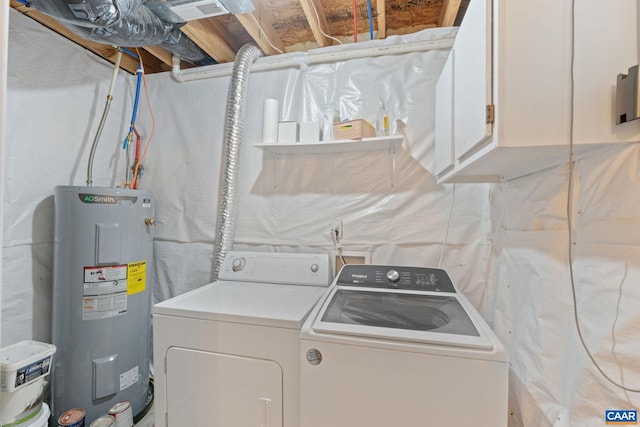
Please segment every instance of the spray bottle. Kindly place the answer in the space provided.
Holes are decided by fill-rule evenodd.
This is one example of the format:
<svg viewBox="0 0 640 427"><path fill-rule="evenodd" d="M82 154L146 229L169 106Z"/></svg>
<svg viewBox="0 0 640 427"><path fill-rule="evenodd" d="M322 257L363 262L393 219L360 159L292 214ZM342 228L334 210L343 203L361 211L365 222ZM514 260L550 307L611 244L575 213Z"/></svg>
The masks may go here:
<svg viewBox="0 0 640 427"><path fill-rule="evenodd" d="M380 99L379 110L378 114L377 127L377 133L376 131L377 136L389 136L389 117L382 99Z"/></svg>

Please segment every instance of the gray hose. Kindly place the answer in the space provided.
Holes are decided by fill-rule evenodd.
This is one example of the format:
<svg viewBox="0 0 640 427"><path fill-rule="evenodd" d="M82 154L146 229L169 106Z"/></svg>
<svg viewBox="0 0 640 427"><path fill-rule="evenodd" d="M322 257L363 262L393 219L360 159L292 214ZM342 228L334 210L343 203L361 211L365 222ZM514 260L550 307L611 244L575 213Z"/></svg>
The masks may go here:
<svg viewBox="0 0 640 427"><path fill-rule="evenodd" d="M118 49L116 53L116 57L112 74L112 76L108 92L105 106L90 152L87 171L87 180L86 182L88 186L93 186L93 181L92 173L93 171L93 164L96 150L110 107L111 101L112 103L114 89L122 56L122 50Z"/></svg>
<svg viewBox="0 0 640 427"><path fill-rule="evenodd" d="M222 185L220 191L218 212L216 226L216 239L214 247L212 273L212 281L217 280L222 262L227 252L232 249L235 231L237 188L238 173L241 144L243 139L243 131L245 111L245 100L247 91L249 74L251 66L263 53L255 44L245 44L238 52L235 61L228 94L224 135Z"/></svg>

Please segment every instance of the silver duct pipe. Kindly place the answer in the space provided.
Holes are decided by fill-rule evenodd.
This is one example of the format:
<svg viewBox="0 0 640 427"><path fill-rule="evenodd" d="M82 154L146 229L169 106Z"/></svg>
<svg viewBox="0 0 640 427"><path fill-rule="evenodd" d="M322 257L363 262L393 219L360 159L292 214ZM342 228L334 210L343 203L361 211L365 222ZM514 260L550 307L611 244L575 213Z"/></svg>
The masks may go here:
<svg viewBox="0 0 640 427"><path fill-rule="evenodd" d="M213 62L201 48L180 32L180 28L186 23L181 20L174 20L178 15L173 15L164 0L30 0L29 4L40 11L54 17L72 31L84 38L101 43L129 47L160 46L185 60L194 64L209 64Z"/></svg>
<svg viewBox="0 0 640 427"><path fill-rule="evenodd" d="M222 262L228 251L232 249L233 241L235 233L237 186L240 152L242 142L245 112L245 102L251 65L264 53L255 44L245 44L238 52L235 61L228 94L224 135L222 185L219 197L219 203L216 226L216 239L214 247L212 272L211 281L217 281Z"/></svg>
<svg viewBox="0 0 640 427"><path fill-rule="evenodd" d="M85 0L81 1L69 0L30 0L29 5L64 22L76 25L93 28L101 28L110 27L129 15L130 13L143 4L144 0Z"/></svg>

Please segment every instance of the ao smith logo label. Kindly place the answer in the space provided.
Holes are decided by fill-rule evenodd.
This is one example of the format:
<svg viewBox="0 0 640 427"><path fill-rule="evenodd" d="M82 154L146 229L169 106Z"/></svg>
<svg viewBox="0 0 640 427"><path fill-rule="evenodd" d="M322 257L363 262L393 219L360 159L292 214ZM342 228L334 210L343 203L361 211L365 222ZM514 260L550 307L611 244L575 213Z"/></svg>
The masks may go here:
<svg viewBox="0 0 640 427"><path fill-rule="evenodd" d="M607 425L638 425L637 416L637 410L605 410L605 421Z"/></svg>
<svg viewBox="0 0 640 427"><path fill-rule="evenodd" d="M93 204L120 204L121 202L125 202L125 204L134 204L137 200L137 196L118 196L106 195L94 194L80 193L79 196L80 200L84 203Z"/></svg>

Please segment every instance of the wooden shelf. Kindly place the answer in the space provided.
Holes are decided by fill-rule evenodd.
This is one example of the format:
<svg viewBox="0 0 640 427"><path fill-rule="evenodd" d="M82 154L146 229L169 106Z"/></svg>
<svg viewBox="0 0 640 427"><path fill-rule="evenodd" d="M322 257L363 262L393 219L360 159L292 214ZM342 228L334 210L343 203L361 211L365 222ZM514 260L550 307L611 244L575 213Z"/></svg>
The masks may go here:
<svg viewBox="0 0 640 427"><path fill-rule="evenodd" d="M322 141L314 143L291 143L287 144L277 143L256 143L254 146L263 150L279 154L313 154L370 151L397 149L402 146L403 136L398 135L388 136L366 138L359 140L348 140Z"/></svg>

